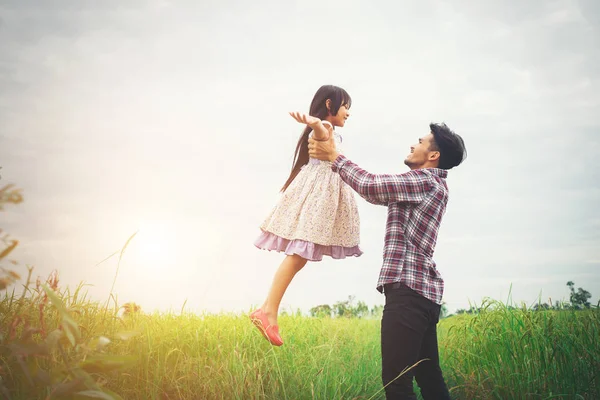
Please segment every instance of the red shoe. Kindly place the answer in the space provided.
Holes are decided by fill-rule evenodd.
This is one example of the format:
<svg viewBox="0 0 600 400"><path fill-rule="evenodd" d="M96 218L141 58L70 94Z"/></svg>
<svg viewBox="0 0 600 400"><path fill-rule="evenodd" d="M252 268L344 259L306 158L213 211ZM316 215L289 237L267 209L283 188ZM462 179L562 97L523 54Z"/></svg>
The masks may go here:
<svg viewBox="0 0 600 400"><path fill-rule="evenodd" d="M272 345L276 346L280 346L284 343L279 334L279 329L278 325L270 325L268 319L266 315L260 308L251 313L250 318L253 323L260 331L263 335Z"/></svg>

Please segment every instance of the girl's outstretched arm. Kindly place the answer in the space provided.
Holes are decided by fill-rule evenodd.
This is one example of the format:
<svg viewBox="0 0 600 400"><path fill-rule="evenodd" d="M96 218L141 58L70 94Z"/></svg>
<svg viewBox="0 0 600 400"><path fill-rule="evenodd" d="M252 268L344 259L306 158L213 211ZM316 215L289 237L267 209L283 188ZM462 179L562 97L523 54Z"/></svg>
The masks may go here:
<svg viewBox="0 0 600 400"><path fill-rule="evenodd" d="M313 139L321 141L325 141L329 139L331 134L333 131L333 127L329 121L322 121L318 118L303 113L297 112L289 112L290 115L298 122L306 124L312 128L314 132Z"/></svg>

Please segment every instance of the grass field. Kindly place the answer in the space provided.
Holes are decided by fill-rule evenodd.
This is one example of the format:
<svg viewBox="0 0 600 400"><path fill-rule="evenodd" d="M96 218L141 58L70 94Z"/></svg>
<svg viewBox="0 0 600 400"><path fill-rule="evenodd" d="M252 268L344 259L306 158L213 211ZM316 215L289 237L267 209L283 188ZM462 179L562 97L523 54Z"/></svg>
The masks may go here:
<svg viewBox="0 0 600 400"><path fill-rule="evenodd" d="M93 398L162 399L381 399L379 319L317 318L289 315L279 318L285 345L280 348L271 347L244 315L196 315L188 313L147 314L128 307L124 316L121 307L90 302L80 290L60 290L51 279L46 287L39 285L22 298L8 292L0 295L0 398L15 399ZM442 367L453 397L463 399L600 399L600 312L597 308L584 311L535 311L507 308L502 303L490 302L479 315L459 315L442 320L439 325Z"/></svg>

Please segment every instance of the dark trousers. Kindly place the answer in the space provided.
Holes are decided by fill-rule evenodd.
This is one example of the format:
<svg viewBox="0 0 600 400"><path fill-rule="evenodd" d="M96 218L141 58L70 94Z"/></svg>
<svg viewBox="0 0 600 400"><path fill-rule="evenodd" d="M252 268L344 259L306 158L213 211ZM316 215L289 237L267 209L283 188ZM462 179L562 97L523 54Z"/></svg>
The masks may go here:
<svg viewBox="0 0 600 400"><path fill-rule="evenodd" d="M413 389L413 378L414 376L425 400L433 399L437 400L450 399L449 393L443 378L439 362L436 325L439 320L440 306L402 284L397 288L385 290L386 301L381 324L382 376L383 385L388 385L385 389L386 399L416 399ZM423 359L429 359L422 362L396 379L406 369Z"/></svg>

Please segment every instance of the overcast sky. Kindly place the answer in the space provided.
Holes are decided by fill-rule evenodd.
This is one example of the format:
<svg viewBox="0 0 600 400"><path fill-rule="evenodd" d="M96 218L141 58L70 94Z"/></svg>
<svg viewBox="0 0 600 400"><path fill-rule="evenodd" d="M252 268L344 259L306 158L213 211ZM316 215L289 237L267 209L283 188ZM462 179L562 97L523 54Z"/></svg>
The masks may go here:
<svg viewBox="0 0 600 400"><path fill-rule="evenodd" d="M64 286L87 282L91 298L102 301L108 297L118 258L96 265L124 245L128 237L140 229L125 253L115 288L119 301L139 302L145 310L180 308L186 300L188 310L245 311L262 302L283 256L254 248L258 227L276 201L291 168L293 151L303 128L288 116L288 111L307 111L314 93L323 84L341 85L352 97L351 116L343 130L345 155L372 173L400 173L407 170L402 161L417 138L428 133L429 122L445 122L465 139L469 158L449 174L450 199L434 257L446 282L445 299L451 311L488 297L506 302L511 288L514 302L568 298L567 280L592 292L594 303L600 298L600 172L597 162L600 144L600 4L593 0L577 1L268 1L12 1L3 0L0 9L0 185L13 182L23 189L24 203L0 213L0 227L22 242L14 254L24 275L26 264L35 265L35 274L45 276L57 268ZM375 288L381 264L386 210L359 199L362 257L308 264L292 283L281 306L304 309L343 300L351 294L373 306L385 301Z"/></svg>

